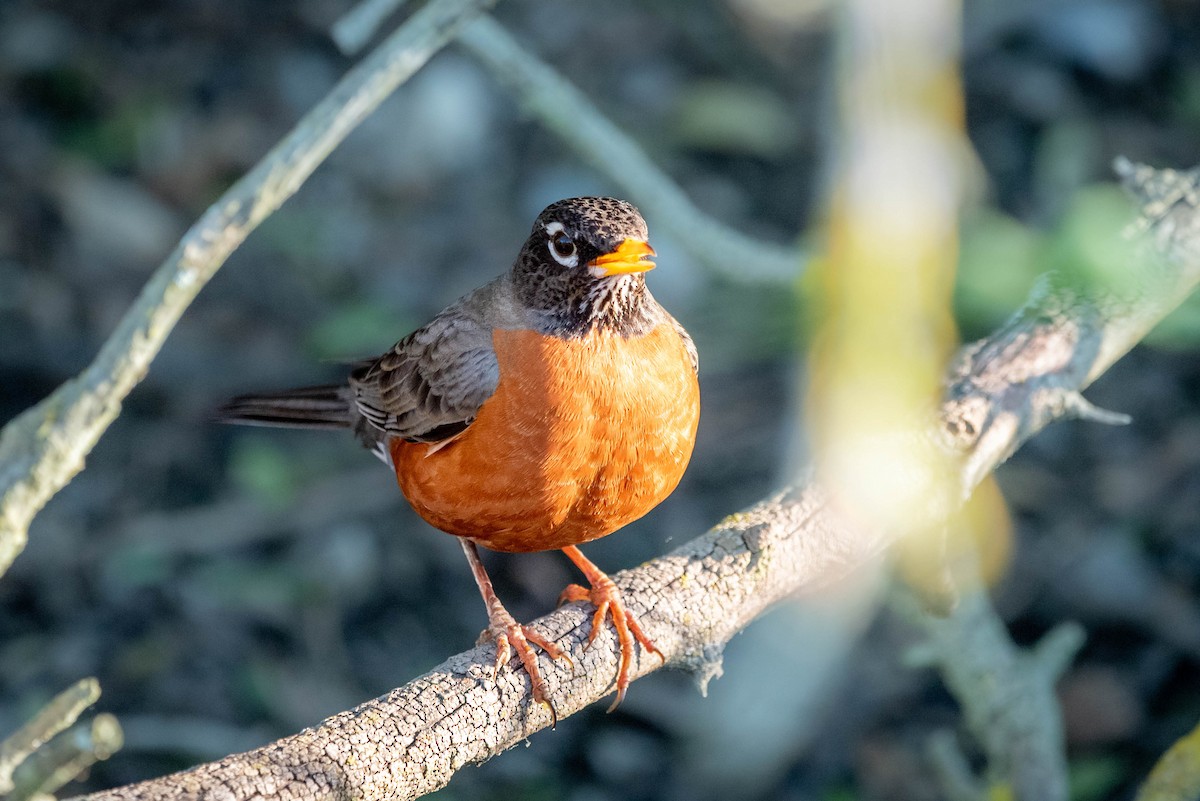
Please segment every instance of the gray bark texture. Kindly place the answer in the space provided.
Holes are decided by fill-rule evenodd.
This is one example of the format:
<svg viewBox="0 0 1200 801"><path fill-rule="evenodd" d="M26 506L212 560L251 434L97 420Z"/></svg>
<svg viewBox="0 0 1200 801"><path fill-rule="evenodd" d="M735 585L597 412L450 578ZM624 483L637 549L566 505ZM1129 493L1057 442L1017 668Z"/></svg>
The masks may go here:
<svg viewBox="0 0 1200 801"><path fill-rule="evenodd" d="M930 504L952 510L993 467L1049 422L1073 416L1112 421L1118 417L1091 407L1078 393L1186 297L1200 280L1200 216L1197 212L1199 172L1157 171L1120 160L1117 169L1141 210L1139 256L1130 267L1132 280L1120 291L1094 291L1046 281L1028 305L994 335L965 347L949 373L946 397L922 439L946 449L961 468L957 483ZM515 659L492 680L493 646L485 645L453 657L405 686L268 746L176 774L87 796L88 801L250 800L413 799L444 786L459 768L494 756L550 723L549 712L530 703L528 679ZM629 606L664 653L666 665L692 670L702 683L719 672L723 643L775 602L834 581L881 554L906 526L874 533L855 528L814 481L766 499L669 554L615 576ZM574 603L536 621L534 626L567 649L575 666L543 659L543 670L560 715L568 715L611 692L616 669L616 640L607 626L590 649L583 648L590 628L590 609ZM659 667L657 659L641 657L633 673L638 677Z"/></svg>

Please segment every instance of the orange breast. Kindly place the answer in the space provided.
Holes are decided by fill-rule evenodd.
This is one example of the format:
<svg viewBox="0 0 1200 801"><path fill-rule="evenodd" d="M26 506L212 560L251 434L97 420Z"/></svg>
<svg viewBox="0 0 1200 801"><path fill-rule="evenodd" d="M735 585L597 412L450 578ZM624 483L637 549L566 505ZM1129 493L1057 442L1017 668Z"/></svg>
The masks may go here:
<svg viewBox="0 0 1200 801"><path fill-rule="evenodd" d="M496 393L483 404L474 423L452 443L441 447L395 440L390 450L402 491L421 516L442 531L472 538L493 550L523 552L556 549L605 536L648 512L670 494L680 481L692 452L699 416L699 388L680 337L671 325L661 325L647 335L628 339L600 331L579 339L565 340L528 331L497 330L492 336L501 376Z"/></svg>

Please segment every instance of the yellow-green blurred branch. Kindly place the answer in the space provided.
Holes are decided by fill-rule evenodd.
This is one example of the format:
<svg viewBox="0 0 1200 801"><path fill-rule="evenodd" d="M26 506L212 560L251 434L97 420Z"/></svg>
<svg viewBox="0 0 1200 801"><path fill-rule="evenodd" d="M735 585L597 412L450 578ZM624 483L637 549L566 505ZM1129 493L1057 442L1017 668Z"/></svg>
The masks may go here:
<svg viewBox="0 0 1200 801"><path fill-rule="evenodd" d="M12 792L14 771L35 751L58 734L74 724L82 712L97 701L101 693L99 684L95 678L86 678L60 693L29 721L0 744L0 797Z"/></svg>
<svg viewBox="0 0 1200 801"><path fill-rule="evenodd" d="M850 0L840 5L838 80L839 120L824 253L808 283L813 334L806 422L819 478L876 526L909 519L920 530L928 484L950 474L943 453L897 435L916 428L938 401L942 371L957 342L950 303L957 252L957 226L969 149L963 129L963 103L957 65L960 12L956 0L918 0L901 4L885 0Z"/></svg>
<svg viewBox="0 0 1200 801"><path fill-rule="evenodd" d="M824 257L808 283L815 321L806 419L818 479L868 527L896 531L900 571L930 604L945 607L943 615L912 611L927 635L935 662L987 757L988 787L1007 788L1017 800L1067 801L1067 773L1061 720L1053 688L1057 677L1016 648L985 596L975 570L961 570L972 548L946 538L964 528L983 543L1008 536L1007 525L969 526L946 519L961 500L960 452L916 435L940 394L945 366L958 341L950 307L958 249L958 219L970 163L959 69L961 10L958 0L846 0L839 8L838 134ZM983 800L987 791L943 738L934 745L948 794ZM986 519L1003 520L1007 513L996 493L995 498Z"/></svg>
<svg viewBox="0 0 1200 801"><path fill-rule="evenodd" d="M51 396L8 423L0 432L0 576L25 547L29 525L43 505L83 468L84 458L119 413L121 402L145 374L170 331L190 302L230 255L260 223L290 197L342 139L445 44L468 19L494 4L496 0L432 0L343 78L256 167L231 187L191 228L173 252L155 272L91 365L83 373L59 387Z"/></svg>

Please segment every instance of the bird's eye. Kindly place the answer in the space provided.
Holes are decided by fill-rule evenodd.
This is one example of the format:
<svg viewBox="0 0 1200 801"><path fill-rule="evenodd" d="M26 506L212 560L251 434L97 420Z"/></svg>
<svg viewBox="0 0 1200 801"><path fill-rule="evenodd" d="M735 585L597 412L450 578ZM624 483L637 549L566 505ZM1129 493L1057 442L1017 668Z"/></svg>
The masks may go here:
<svg viewBox="0 0 1200 801"><path fill-rule="evenodd" d="M577 257L576 245L570 237L560 230L551 235L549 241L549 250L556 261L565 266L574 266L577 262Z"/></svg>

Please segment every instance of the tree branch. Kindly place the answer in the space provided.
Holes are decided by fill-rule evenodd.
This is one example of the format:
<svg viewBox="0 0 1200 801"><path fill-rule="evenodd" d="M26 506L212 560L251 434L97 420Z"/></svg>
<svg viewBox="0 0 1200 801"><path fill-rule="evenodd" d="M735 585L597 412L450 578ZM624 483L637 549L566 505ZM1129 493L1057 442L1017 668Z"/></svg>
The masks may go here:
<svg viewBox="0 0 1200 801"><path fill-rule="evenodd" d="M88 796L88 801L158 801L211 798L239 799L413 799L445 785L457 769L500 753L549 723L548 713L530 702L526 675L509 664L494 682L490 676L491 645L459 654L401 688L273 744L177 774ZM962 487L969 488L974 451L991 438L1007 437L1006 452L1068 410L1053 396L1080 391L1200 283L1200 173L1160 172L1119 162L1118 170L1141 206L1148 238L1160 258L1137 272L1137 304L1126 295L1045 289L1025 310L993 336L969 346L955 368L937 421L926 435L962 456ZM692 670L702 684L719 672L720 651L731 636L781 598L829 584L877 556L898 534L864 531L847 521L818 485L787 490L721 522L716 528L668 555L616 576L628 603L665 655L667 665ZM577 668L542 660L546 677L561 714L568 715L610 692L616 668L615 644L608 628L586 652L582 646L590 626L588 610L571 604L533 624L567 649ZM656 660L640 660L634 672L637 677L658 668ZM1063 660L1046 657L1047 666Z"/></svg>
<svg viewBox="0 0 1200 801"><path fill-rule="evenodd" d="M415 798L444 786L459 767L487 759L550 724L549 713L530 701L527 678L515 660L492 681L493 647L489 644L455 656L425 675L388 694L267 747L173 776L94 795L89 799L183 799L216 792L229 799L272 798ZM691 670L703 682L718 672L723 643L772 604L793 592L798 584L814 587L845 574L882 549L882 538L863 537L829 514L819 488L790 489L724 521L720 526L669 555L615 576L631 609L663 653L667 664ZM590 610L575 603L535 622L538 629L564 647L575 664L574 671L559 661L542 667L560 716L568 715L610 692L616 671L616 641L610 629L604 630L590 649L584 647L590 628ZM657 659L641 657L633 672L638 677L658 668Z"/></svg>
<svg viewBox="0 0 1200 801"><path fill-rule="evenodd" d="M461 29L457 40L517 97L522 105L637 203L643 212L668 233L694 258L724 278L741 282L792 282L801 271L805 258L798 248L765 243L743 235L699 210L681 189L649 157L639 145L599 111L585 95L552 68L521 47L503 27L488 15L482 15Z"/></svg>
<svg viewBox="0 0 1200 801"><path fill-rule="evenodd" d="M79 681L56 696L29 721L0 744L0 795L5 795L13 790L13 775L15 770L32 754L58 734L72 725L86 709L96 702L100 696L100 687L95 678L87 678Z"/></svg>
<svg viewBox="0 0 1200 801"><path fill-rule="evenodd" d="M90 366L47 398L9 422L0 432L0 576L26 546L28 526L39 510L83 468L85 457L118 414L121 402L143 377L176 322L199 291L254 228L291 196L338 143L390 94L450 40L467 19L494 4L496 0L432 0L340 81L253 170L238 181L193 225L170 256L159 267Z"/></svg>
<svg viewBox="0 0 1200 801"><path fill-rule="evenodd" d="M1123 418L1097 410L1078 395L1193 291L1200 280L1200 221L1194 211L1200 203L1197 171L1157 170L1119 158L1113 166L1141 208L1136 227L1148 235L1138 237L1120 287L1082 287L1052 274L1042 281L1029 302L998 332L963 349L950 373L946 404L943 408L944 433L967 459L961 488L965 495L1028 438L1056 419L1100 417L1104 422L1122 422Z"/></svg>
<svg viewBox="0 0 1200 801"><path fill-rule="evenodd" d="M911 597L906 605L909 616L927 636L931 655L947 686L962 707L967 727L981 745L987 757L989 791L977 797L989 797L1004 785L1015 800L1064 801L1068 798L1067 770L1061 719L1054 687L1085 638L1081 627L1066 623L1045 636L1037 648L1028 652L1015 645L977 580L959 588L958 603L944 617L921 610ZM937 743L937 759L948 759L949 742Z"/></svg>
<svg viewBox="0 0 1200 801"><path fill-rule="evenodd" d="M116 718L110 714L100 714L87 724L81 724L58 736L34 753L15 774L13 792L6 797L11 801L25 801L29 799L48 798L60 788L76 779L98 761L108 759L123 746L123 732Z"/></svg>
<svg viewBox="0 0 1200 801"><path fill-rule="evenodd" d="M942 417L964 460L961 478L964 497L1027 438L1055 419L1075 418L1113 424L1128 422L1128 416L1094 408L1080 393L1194 289L1200 277L1200 225L1196 213L1198 172L1159 171L1118 159L1116 169L1143 208L1137 227L1150 232L1122 251L1128 257L1124 274L1102 289L1060 276L1047 276L1024 309L993 336L964 348L953 370ZM944 617L924 613L915 619L929 638L929 647L947 685L963 709L966 723L987 756L989 796L999 791L1020 799L1066 801L1069 792L1062 728L1054 687L1085 637L1076 625L1063 624L1028 652L1014 645L975 578L959 575L959 604ZM955 779L949 740L942 739L936 753L944 778Z"/></svg>
<svg viewBox="0 0 1200 801"><path fill-rule="evenodd" d="M652 161L640 145L605 116L586 96L548 64L537 59L489 15L482 15L464 27L458 35L459 42L512 91L521 104L638 204L644 213L669 232L692 257L725 278L741 282L793 282L806 260L799 248L765 243L743 235L698 209L675 182ZM401 6L406 0L365 0L333 24L332 35L342 52L352 54L362 48L382 23Z"/></svg>

